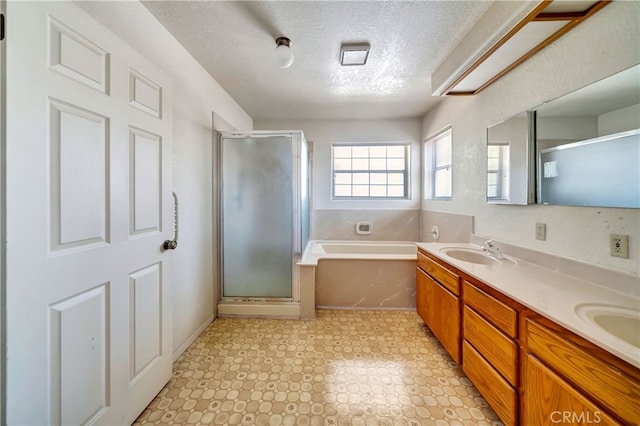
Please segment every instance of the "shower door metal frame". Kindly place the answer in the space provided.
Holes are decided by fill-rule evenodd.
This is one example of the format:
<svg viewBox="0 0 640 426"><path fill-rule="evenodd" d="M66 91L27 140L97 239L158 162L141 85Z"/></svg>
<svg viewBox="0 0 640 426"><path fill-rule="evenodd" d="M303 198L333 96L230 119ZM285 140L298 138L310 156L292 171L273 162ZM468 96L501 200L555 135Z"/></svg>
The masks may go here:
<svg viewBox="0 0 640 426"><path fill-rule="evenodd" d="M242 302L246 301L257 302L300 302L299 271L297 264L302 255L301 214L301 145L306 143L303 133L299 131L257 131L245 132L229 131L227 132L218 132L216 140L217 172L219 185L217 189L218 203L218 236L217 240L218 274L219 287L218 292L218 302ZM232 139L242 139L249 138L258 139L279 138L291 138L292 150L292 184L293 197L292 224L293 228L292 239L292 251L293 255L291 260L292 282L292 297L287 298L265 297L238 297L224 296L224 252L223 248L224 236L224 189L223 166L223 138Z"/></svg>

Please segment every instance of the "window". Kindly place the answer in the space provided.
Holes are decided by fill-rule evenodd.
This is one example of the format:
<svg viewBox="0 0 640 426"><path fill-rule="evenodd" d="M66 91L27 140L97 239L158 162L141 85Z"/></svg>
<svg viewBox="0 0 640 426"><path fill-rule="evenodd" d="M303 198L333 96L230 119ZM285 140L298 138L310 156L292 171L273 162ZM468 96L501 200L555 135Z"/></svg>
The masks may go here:
<svg viewBox="0 0 640 426"><path fill-rule="evenodd" d="M509 189L509 143L496 143L492 142L488 147L487 158L488 158L487 171L487 199L508 199Z"/></svg>
<svg viewBox="0 0 640 426"><path fill-rule="evenodd" d="M333 144L332 149L333 187L333 199L364 198L393 198L404 199L408 198L408 182L409 144Z"/></svg>
<svg viewBox="0 0 640 426"><path fill-rule="evenodd" d="M425 170L424 179L424 199L449 199L452 195L452 144L451 127L426 140L424 144L424 166Z"/></svg>

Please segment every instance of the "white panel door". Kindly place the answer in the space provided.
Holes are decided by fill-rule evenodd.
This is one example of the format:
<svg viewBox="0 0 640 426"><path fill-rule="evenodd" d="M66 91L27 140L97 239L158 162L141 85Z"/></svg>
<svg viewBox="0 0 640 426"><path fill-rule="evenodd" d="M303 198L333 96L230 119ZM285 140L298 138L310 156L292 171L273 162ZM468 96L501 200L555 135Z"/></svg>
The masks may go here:
<svg viewBox="0 0 640 426"><path fill-rule="evenodd" d="M8 2L7 79L7 420L8 424L130 424L171 377L171 324L169 272L171 253L162 251L162 242L172 236L171 157L171 79L71 2Z"/></svg>

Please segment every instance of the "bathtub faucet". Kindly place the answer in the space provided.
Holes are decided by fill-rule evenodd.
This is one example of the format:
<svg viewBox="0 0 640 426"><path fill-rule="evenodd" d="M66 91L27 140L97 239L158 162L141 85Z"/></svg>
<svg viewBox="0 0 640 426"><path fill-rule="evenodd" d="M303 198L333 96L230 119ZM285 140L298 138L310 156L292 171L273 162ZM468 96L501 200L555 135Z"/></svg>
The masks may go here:
<svg viewBox="0 0 640 426"><path fill-rule="evenodd" d="M482 250L490 256L496 259L505 259L504 254L503 256L501 252L500 254L499 248L495 247L494 242L491 240L486 240L482 246Z"/></svg>

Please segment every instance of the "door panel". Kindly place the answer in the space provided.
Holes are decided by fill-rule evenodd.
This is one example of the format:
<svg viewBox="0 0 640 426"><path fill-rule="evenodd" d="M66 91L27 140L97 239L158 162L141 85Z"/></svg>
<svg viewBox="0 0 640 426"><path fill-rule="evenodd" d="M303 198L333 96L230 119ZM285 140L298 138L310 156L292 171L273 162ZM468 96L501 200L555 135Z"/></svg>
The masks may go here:
<svg viewBox="0 0 640 426"><path fill-rule="evenodd" d="M132 106L150 114L154 117L161 118L162 100L162 87L144 75L130 68L130 71L129 97L131 106Z"/></svg>
<svg viewBox="0 0 640 426"><path fill-rule="evenodd" d="M131 234L136 234L160 231L161 219L161 211L162 177L161 159L162 142L161 137L141 130L132 128L130 132L130 199L130 216Z"/></svg>
<svg viewBox="0 0 640 426"><path fill-rule="evenodd" d="M55 305L50 308L51 333L51 357L53 405L52 424L84 424L89 422L108 406L108 378L107 364L109 348L108 335L108 283L71 297Z"/></svg>
<svg viewBox="0 0 640 426"><path fill-rule="evenodd" d="M93 42L53 17L49 17L49 44L50 48L49 55L49 66L53 70L76 80L103 93L108 93L109 54Z"/></svg>
<svg viewBox="0 0 640 426"><path fill-rule="evenodd" d="M131 302L130 323L130 375L131 381L135 381L144 370L159 358L162 352L161 343L162 339L161 307L160 302L162 298L161 277L161 265L155 264L134 273L130 275L131 291L130 298Z"/></svg>
<svg viewBox="0 0 640 426"><path fill-rule="evenodd" d="M163 240L171 238L171 81L165 74L71 2L9 2L8 7L7 82L7 262L7 422L11 424L130 424L171 377L171 316L169 272L172 254L161 251Z"/></svg>
<svg viewBox="0 0 640 426"><path fill-rule="evenodd" d="M107 242L108 204L108 128L108 121L106 117L67 103L49 99L50 123L50 170L52 250L56 250Z"/></svg>

